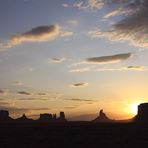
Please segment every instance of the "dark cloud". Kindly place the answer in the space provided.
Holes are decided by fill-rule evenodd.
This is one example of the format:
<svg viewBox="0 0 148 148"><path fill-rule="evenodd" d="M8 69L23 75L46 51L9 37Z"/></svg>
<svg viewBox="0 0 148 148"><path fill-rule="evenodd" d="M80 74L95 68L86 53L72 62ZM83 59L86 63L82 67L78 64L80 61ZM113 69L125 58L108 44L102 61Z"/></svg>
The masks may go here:
<svg viewBox="0 0 148 148"><path fill-rule="evenodd" d="M30 42L34 41L32 42L37 41L37 42L41 41L45 41L54 38L52 37L56 37L59 33L59 26L57 25L52 25L48 26L42 26L36 27L32 29L27 32L24 33L20 35L15 35L11 37L11 41L18 43L17 42L19 43L27 41L32 41Z"/></svg>
<svg viewBox="0 0 148 148"><path fill-rule="evenodd" d="M148 68L143 66L128 66L127 69L132 70L147 71L148 69Z"/></svg>
<svg viewBox="0 0 148 148"><path fill-rule="evenodd" d="M126 40L131 42L134 46L144 48L148 48L148 1L146 0L122 0L118 1L116 0L112 0L111 3L107 3L105 0L101 0L109 6L111 6L111 4L118 4L118 6L116 6L116 9L109 13L105 15L106 17L106 18L118 15L119 14L123 14L123 15L122 19L110 27L112 28L106 31L102 31L99 29L98 29L95 31L89 32L89 35L90 33L92 37L105 37L113 41L124 41Z"/></svg>
<svg viewBox="0 0 148 148"><path fill-rule="evenodd" d="M0 89L0 95L6 95L10 92L9 91L8 89Z"/></svg>
<svg viewBox="0 0 148 148"><path fill-rule="evenodd" d="M5 92L5 91L0 89L0 94L4 94Z"/></svg>
<svg viewBox="0 0 148 148"><path fill-rule="evenodd" d="M84 87L88 86L88 83L82 82L78 83L77 83L70 85L73 87Z"/></svg>
<svg viewBox="0 0 148 148"><path fill-rule="evenodd" d="M48 93L44 93L40 92L42 93L37 93L37 95L42 96L48 95L46 94Z"/></svg>
<svg viewBox="0 0 148 148"><path fill-rule="evenodd" d="M76 98L72 99L64 99L66 100L71 101L75 101L82 102L80 101L87 102L91 102L93 100L87 99L79 99Z"/></svg>
<svg viewBox="0 0 148 148"><path fill-rule="evenodd" d="M24 91L19 91L18 94L25 95L31 95L31 93Z"/></svg>
<svg viewBox="0 0 148 148"><path fill-rule="evenodd" d="M130 53L120 53L122 54L110 55L108 56L94 57L86 59L87 62L94 63L103 64L101 63L105 64L110 63L114 63L119 62L125 60L129 58L134 54Z"/></svg>
<svg viewBox="0 0 148 148"><path fill-rule="evenodd" d="M37 100L43 101L47 101L51 99L49 98L21 98L18 100L23 101L39 101Z"/></svg>
<svg viewBox="0 0 148 148"><path fill-rule="evenodd" d="M50 25L48 26L40 26L33 28L30 30L24 33L16 35L11 36L9 41L6 43L1 43L1 47L2 49L9 48L10 48L16 45L20 44L24 42L40 42L50 40L55 38L60 35L60 26L58 25Z"/></svg>

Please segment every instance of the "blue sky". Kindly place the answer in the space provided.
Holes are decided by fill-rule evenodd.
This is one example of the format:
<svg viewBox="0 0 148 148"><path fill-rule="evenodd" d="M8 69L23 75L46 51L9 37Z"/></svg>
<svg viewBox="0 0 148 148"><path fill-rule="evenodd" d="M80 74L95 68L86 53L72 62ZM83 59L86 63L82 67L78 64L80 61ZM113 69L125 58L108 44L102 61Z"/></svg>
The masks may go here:
<svg viewBox="0 0 148 148"><path fill-rule="evenodd" d="M9 110L13 117L19 116L24 112L29 116L33 117L43 112L57 113L63 109L68 117L90 114L95 114L100 109L104 108L109 115L113 118L128 118L134 115L132 108L139 103L147 101L148 96L146 88L148 87L148 67L147 63L148 33L148 10L147 8L148 4L146 0L115 1L109 0L12 0L1 0L0 3L0 65L1 69L0 76L0 108Z"/></svg>

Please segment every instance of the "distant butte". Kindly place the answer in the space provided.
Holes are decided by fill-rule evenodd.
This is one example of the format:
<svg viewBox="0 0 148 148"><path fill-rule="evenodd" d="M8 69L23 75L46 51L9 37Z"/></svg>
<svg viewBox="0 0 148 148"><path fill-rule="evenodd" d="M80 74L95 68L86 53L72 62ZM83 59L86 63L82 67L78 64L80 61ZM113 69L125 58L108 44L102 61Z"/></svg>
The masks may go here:
<svg viewBox="0 0 148 148"><path fill-rule="evenodd" d="M0 123L5 122L5 123L8 122L14 122L14 123L18 122L21 123L19 122L28 123L33 122L33 123L37 122L41 123L56 122L67 122L67 120L65 116L65 114L64 112L60 112L60 116L58 117L57 118L56 114L52 114L48 113L40 114L40 117L36 120L31 119L27 118L25 114L21 115L23 116L16 119L14 119L9 116L9 112L6 110L0 110ZM92 121L92 122L105 123L112 123L114 122L119 123L124 122L122 123L127 122L135 122L144 123L148 123L148 103L143 103L139 105L138 106L138 112L136 116L130 119L126 120L114 120L109 118L103 111L103 109L102 108L99 112L99 116L93 120Z"/></svg>

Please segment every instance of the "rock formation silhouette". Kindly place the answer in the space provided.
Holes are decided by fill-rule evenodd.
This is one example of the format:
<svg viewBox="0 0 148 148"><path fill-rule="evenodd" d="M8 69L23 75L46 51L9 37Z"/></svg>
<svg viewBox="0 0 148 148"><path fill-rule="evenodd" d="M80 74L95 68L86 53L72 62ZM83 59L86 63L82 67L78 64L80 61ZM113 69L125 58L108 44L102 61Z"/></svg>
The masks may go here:
<svg viewBox="0 0 148 148"><path fill-rule="evenodd" d="M60 113L59 117L55 116L57 115L55 114L48 113L40 114L40 117L36 120L31 119L27 118L25 114L21 115L23 116L16 119L14 119L9 116L9 112L6 110L0 110L0 123L3 122L20 122L18 123L22 122L26 123L27 122L34 122L32 123L37 122L43 123L50 122L66 122L67 120L65 116L65 114L62 110ZM115 122L139 122L141 123L148 122L148 103L143 103L138 106L138 112L136 116L130 119L126 120L114 120L109 118L103 111L103 109L102 108L99 112L99 116L93 120L91 121L94 122L106 123L112 122L110 123Z"/></svg>
<svg viewBox="0 0 148 148"><path fill-rule="evenodd" d="M101 109L99 113L99 115L95 120L94 118L93 122L113 122L114 120L108 118L104 112L103 113L103 109Z"/></svg>
<svg viewBox="0 0 148 148"><path fill-rule="evenodd" d="M13 120L10 116L9 118L9 112L5 110L0 110L0 122L9 122Z"/></svg>
<svg viewBox="0 0 148 148"><path fill-rule="evenodd" d="M62 122L66 121L65 117L65 113L64 112L60 112L60 117L57 119Z"/></svg>
<svg viewBox="0 0 148 148"><path fill-rule="evenodd" d="M148 103L143 103L139 105L138 106L138 114L135 116L134 121L137 122L148 122Z"/></svg>
<svg viewBox="0 0 148 148"><path fill-rule="evenodd" d="M52 121L52 114L46 113L42 114L40 114L40 116L38 120L38 121L43 122L48 122Z"/></svg>
<svg viewBox="0 0 148 148"><path fill-rule="evenodd" d="M53 115L49 113L40 114L40 115L39 119L35 120L27 118L25 114L24 114L20 117L16 119L14 119L10 117L9 116L9 112L5 110L0 110L0 122L16 122L14 123L19 122L19 123L22 122L20 123L33 122L45 122L43 123L50 122L65 122L67 121L65 117L65 113L64 112L60 112L60 115L57 119L56 114L53 114Z"/></svg>
<svg viewBox="0 0 148 148"><path fill-rule="evenodd" d="M22 117L15 119L16 122L33 122L35 120L27 118L25 114L23 114Z"/></svg>

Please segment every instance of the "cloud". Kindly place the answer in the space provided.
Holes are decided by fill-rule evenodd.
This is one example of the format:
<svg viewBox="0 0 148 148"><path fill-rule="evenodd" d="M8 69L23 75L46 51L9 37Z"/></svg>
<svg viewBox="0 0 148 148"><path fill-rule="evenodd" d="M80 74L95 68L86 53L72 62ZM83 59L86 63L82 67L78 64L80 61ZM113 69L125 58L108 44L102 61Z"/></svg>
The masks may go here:
<svg viewBox="0 0 148 148"><path fill-rule="evenodd" d="M42 96L47 95L47 93L41 92L39 93L37 93L37 95Z"/></svg>
<svg viewBox="0 0 148 148"><path fill-rule="evenodd" d="M95 37L104 37L112 41L129 41L133 45L137 47L144 48L148 48L148 1L146 0L79 0L71 4L67 4L66 7L74 7L80 10L94 10L99 12L100 9L104 8L103 12L103 19L108 19L109 22L106 23L111 24L109 19L110 17L114 17L120 15L120 20L118 19L115 20L115 24L111 25L110 28L104 31L99 29L93 32L92 31L92 36Z"/></svg>
<svg viewBox="0 0 148 148"><path fill-rule="evenodd" d="M63 3L62 6L66 8L70 7L69 6L67 3Z"/></svg>
<svg viewBox="0 0 148 148"><path fill-rule="evenodd" d="M106 68L102 69L104 68L100 69L96 69L93 71L142 71L140 72L144 71L148 71L148 68L144 66L129 66L125 67L113 68Z"/></svg>
<svg viewBox="0 0 148 148"><path fill-rule="evenodd" d="M128 65L127 70L132 70L143 71L147 71L148 69L147 67L143 66L129 66Z"/></svg>
<svg viewBox="0 0 148 148"><path fill-rule="evenodd" d="M87 58L86 61L90 63L102 64L115 63L121 62L121 61L129 59L133 54L131 53L123 53L119 54L106 56L97 57Z"/></svg>
<svg viewBox="0 0 148 148"><path fill-rule="evenodd" d="M41 42L50 40L54 39L59 36L60 32L60 26L58 25L50 25L48 26L40 26L33 28L30 30L24 33L16 35L11 36L9 41L7 43L3 43L1 44L1 48L10 48L16 45L21 44L25 42Z"/></svg>
<svg viewBox="0 0 148 148"><path fill-rule="evenodd" d="M76 98L72 99L64 99L66 100L71 101L75 101L82 102L80 101L87 102L91 102L93 100L87 99L79 99Z"/></svg>
<svg viewBox="0 0 148 148"><path fill-rule="evenodd" d="M73 72L77 73L84 72L92 72L90 71L96 72L111 71L142 71L140 72L144 71L148 71L148 68L144 66L128 66L126 67L112 68L98 68L94 67L90 69L89 67L87 68L88 67L83 68L79 68L70 70L69 72ZM86 69L88 70L85 70Z"/></svg>
<svg viewBox="0 0 148 148"><path fill-rule="evenodd" d="M0 94L4 94L5 92L5 91L0 89Z"/></svg>
<svg viewBox="0 0 148 148"><path fill-rule="evenodd" d="M134 53L130 53L131 52L127 53L123 53L112 55L105 56L95 57L87 58L78 62L72 64L67 67L70 68L76 67L80 65L91 64L111 64L118 63L122 61L126 60L132 57L133 55L134 57ZM94 66L90 66L88 67L83 67L69 70L69 72L85 72L90 71L95 69L95 67Z"/></svg>
<svg viewBox="0 0 148 148"><path fill-rule="evenodd" d="M77 20L76 20L72 19L74 20L69 20L68 23L70 26L74 26L75 27L79 25L79 21Z"/></svg>
<svg viewBox="0 0 148 148"><path fill-rule="evenodd" d="M38 111L43 110L50 110L50 108L30 108L29 110L35 111L40 110Z"/></svg>
<svg viewBox="0 0 148 148"><path fill-rule="evenodd" d="M102 18L107 19L111 17L115 17L113 16L119 15L120 11L121 10L114 10L106 14L104 14L106 15Z"/></svg>
<svg viewBox="0 0 148 148"><path fill-rule="evenodd" d="M16 93L19 93L17 94L24 95L31 95L31 93L24 91L20 91Z"/></svg>
<svg viewBox="0 0 148 148"><path fill-rule="evenodd" d="M65 61L67 59L63 58L53 58L52 57L51 62L56 63L61 63Z"/></svg>
<svg viewBox="0 0 148 148"><path fill-rule="evenodd" d="M8 95L9 91L8 89L0 89L0 95Z"/></svg>
<svg viewBox="0 0 148 148"><path fill-rule="evenodd" d="M76 106L66 106L62 108L66 109L74 109L78 107Z"/></svg>
<svg viewBox="0 0 148 148"><path fill-rule="evenodd" d="M76 83L71 85L71 87L87 87L88 85L88 83L82 82L78 83Z"/></svg>
<svg viewBox="0 0 148 148"><path fill-rule="evenodd" d="M81 10L91 9L92 10L96 10L101 9L104 5L105 4L103 0L80 0L82 1L75 2L73 5L73 7L75 7Z"/></svg>
<svg viewBox="0 0 148 148"><path fill-rule="evenodd" d="M63 31L65 32L61 32L60 36L63 37L69 37L74 35L75 34L71 31Z"/></svg>
<svg viewBox="0 0 148 148"><path fill-rule="evenodd" d="M142 48L148 48L148 1L146 0L139 0L135 1L131 0L128 1L124 0L118 1L114 0L116 1L112 1L112 3L107 3L108 6L111 6L111 4L118 4L119 6L114 10L106 14L104 17L107 18L115 16L118 14L124 14L124 15L121 20L112 25L110 29L106 31L101 31L103 30L98 29L95 31L89 32L89 34L93 37L103 37L107 38L112 41L130 41L134 46ZM120 9L119 7L120 5Z"/></svg>
<svg viewBox="0 0 148 148"><path fill-rule="evenodd" d="M5 106L12 105L10 103L2 100L0 100L0 106Z"/></svg>
<svg viewBox="0 0 148 148"><path fill-rule="evenodd" d="M18 86L22 86L24 84L20 81L15 81L15 85Z"/></svg>
<svg viewBox="0 0 148 148"><path fill-rule="evenodd" d="M51 99L49 98L21 98L17 100L22 101L40 101L38 100L43 101L49 101Z"/></svg>
<svg viewBox="0 0 148 148"><path fill-rule="evenodd" d="M81 72L79 73L83 72L86 72L91 71L96 67L92 66L90 66L88 67L78 68L69 70L69 72Z"/></svg>
<svg viewBox="0 0 148 148"><path fill-rule="evenodd" d="M143 66L129 66L127 67L113 68L103 68L93 70L96 71L100 72L103 71L101 72L106 71L148 71L148 68Z"/></svg>

